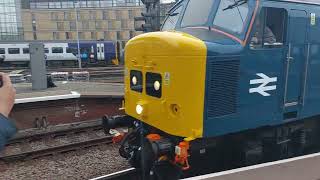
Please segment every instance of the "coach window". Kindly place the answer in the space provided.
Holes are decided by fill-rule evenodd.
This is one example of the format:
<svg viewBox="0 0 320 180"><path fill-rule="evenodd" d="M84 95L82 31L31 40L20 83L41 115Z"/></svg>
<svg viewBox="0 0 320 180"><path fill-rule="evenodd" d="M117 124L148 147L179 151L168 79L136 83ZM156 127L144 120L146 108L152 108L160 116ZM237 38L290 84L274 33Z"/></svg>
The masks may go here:
<svg viewBox="0 0 320 180"><path fill-rule="evenodd" d="M18 48L8 48L8 53L11 54L20 54L20 49Z"/></svg>
<svg viewBox="0 0 320 180"><path fill-rule="evenodd" d="M4 48L0 48L0 54L5 54L5 49Z"/></svg>
<svg viewBox="0 0 320 180"><path fill-rule="evenodd" d="M23 48L23 54L29 54L29 48Z"/></svg>
<svg viewBox="0 0 320 180"><path fill-rule="evenodd" d="M63 48L61 47L53 47L52 49L52 53L63 53Z"/></svg>
<svg viewBox="0 0 320 180"><path fill-rule="evenodd" d="M255 23L251 40L250 45L251 49L270 48L281 48L285 42L286 29L287 13L285 9L275 8L263 8L260 13L260 14L255 21Z"/></svg>
<svg viewBox="0 0 320 180"><path fill-rule="evenodd" d="M48 48L44 48L45 53L49 53L49 49Z"/></svg>

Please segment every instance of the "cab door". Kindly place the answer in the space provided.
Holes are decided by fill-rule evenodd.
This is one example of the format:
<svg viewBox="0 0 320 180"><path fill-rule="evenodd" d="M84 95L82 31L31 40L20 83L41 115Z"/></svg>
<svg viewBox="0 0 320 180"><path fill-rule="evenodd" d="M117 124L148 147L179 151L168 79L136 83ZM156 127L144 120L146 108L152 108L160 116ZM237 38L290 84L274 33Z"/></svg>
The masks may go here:
<svg viewBox="0 0 320 180"><path fill-rule="evenodd" d="M282 116L282 107L283 103L282 99L283 95L284 81L282 77L284 76L284 61L287 49L286 46L287 24L287 9L278 7L278 3L270 2L269 4L265 4L257 16L253 28L247 50L246 55L241 62L241 84L240 82L241 92L240 106L242 109L243 116L247 119L259 119L259 121L255 121L257 127L260 126L279 123L280 116Z"/></svg>
<svg viewBox="0 0 320 180"><path fill-rule="evenodd" d="M288 48L287 52L287 56L285 60L285 80L284 101L284 105L285 109L296 109L301 101L302 84L303 72L304 65L306 58L306 37L307 27L308 21L307 12L303 10L291 9L289 12L287 44Z"/></svg>

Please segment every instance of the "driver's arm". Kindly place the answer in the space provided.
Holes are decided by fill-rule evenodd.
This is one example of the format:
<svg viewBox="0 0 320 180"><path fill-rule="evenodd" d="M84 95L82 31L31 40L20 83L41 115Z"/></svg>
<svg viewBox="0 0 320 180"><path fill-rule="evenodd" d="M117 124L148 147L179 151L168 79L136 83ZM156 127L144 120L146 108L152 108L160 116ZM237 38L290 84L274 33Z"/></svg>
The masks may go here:
<svg viewBox="0 0 320 180"><path fill-rule="evenodd" d="M264 43L266 43L273 44L277 42L276 38L274 34L271 29L267 26L265 26L264 39Z"/></svg>
<svg viewBox="0 0 320 180"><path fill-rule="evenodd" d="M6 143L16 132L16 128L14 124L11 120L8 119L8 117L14 104L15 96L16 93L14 88L11 83L9 76L3 73L0 73L0 78L1 82L0 89L0 150L2 150Z"/></svg>

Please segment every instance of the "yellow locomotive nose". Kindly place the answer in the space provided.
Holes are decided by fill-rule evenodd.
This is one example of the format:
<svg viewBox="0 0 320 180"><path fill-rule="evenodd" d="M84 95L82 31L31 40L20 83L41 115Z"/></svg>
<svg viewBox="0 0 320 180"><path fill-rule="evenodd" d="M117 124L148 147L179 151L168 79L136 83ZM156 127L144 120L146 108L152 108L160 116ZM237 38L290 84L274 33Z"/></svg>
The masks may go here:
<svg viewBox="0 0 320 180"><path fill-rule="evenodd" d="M197 138L202 136L203 128L203 124L206 64L207 50L205 43L201 40L184 33L172 32L156 32L141 35L134 38L127 43L125 51L125 96L126 100L125 105L125 109L127 114L135 118L159 129L165 132L176 136Z"/></svg>

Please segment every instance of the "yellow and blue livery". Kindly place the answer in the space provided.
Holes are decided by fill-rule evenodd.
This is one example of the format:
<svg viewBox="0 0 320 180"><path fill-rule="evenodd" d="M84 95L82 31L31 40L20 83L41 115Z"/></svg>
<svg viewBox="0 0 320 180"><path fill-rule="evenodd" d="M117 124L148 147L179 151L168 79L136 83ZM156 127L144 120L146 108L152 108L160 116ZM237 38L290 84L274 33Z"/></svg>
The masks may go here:
<svg viewBox="0 0 320 180"><path fill-rule="evenodd" d="M241 160L245 164L267 161L277 158L289 157L302 152L310 146L319 132L319 122L316 117L320 116L319 103L319 73L320 42L317 36L320 30L319 14L320 2L309 0L302 1L296 0L181 0L170 10L162 28L162 32L149 33L137 36L128 42L125 49L125 112L134 123L137 130L130 133L124 141L120 152L136 166L145 168L147 172L157 172L157 163L164 161L180 166L182 170L189 169L189 160L194 156L199 159L208 160L205 155L208 149L213 149L216 157L210 162L228 158Z"/></svg>

